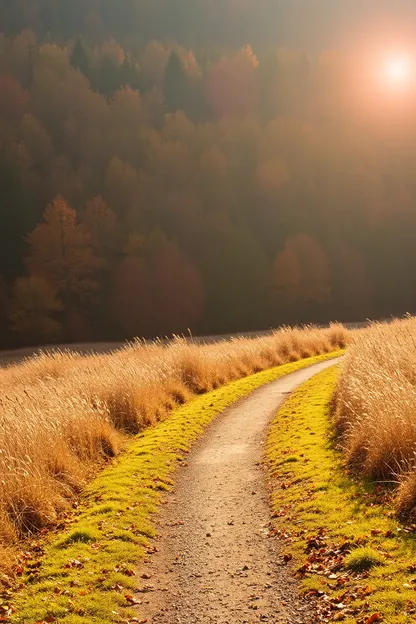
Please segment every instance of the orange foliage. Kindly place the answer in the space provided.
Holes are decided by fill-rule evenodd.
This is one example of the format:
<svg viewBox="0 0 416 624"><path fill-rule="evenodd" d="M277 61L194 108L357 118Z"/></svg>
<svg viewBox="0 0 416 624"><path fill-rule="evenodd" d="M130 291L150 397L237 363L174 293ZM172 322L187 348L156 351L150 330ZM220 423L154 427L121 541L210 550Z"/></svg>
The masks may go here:
<svg viewBox="0 0 416 624"><path fill-rule="evenodd" d="M18 122L29 109L29 95L15 78L6 74L0 74L0 118L2 122L9 122L14 123Z"/></svg>
<svg viewBox="0 0 416 624"><path fill-rule="evenodd" d="M102 262L95 255L92 249L90 235L84 226L78 223L76 212L63 198L59 196L47 206L44 215L44 222L36 227L34 231L27 237L29 248L27 263L30 273L42 276L62 294L65 303L69 303L74 299L78 301L89 300L97 290L97 283L95 279L95 274L102 266Z"/></svg>
<svg viewBox="0 0 416 624"><path fill-rule="evenodd" d="M259 99L259 87L256 72L258 62L250 47L248 46L236 54L231 59L223 57L211 67L207 74L205 87L207 100L213 111L219 116L233 116L242 117L247 116L254 112Z"/></svg>
<svg viewBox="0 0 416 624"><path fill-rule="evenodd" d="M90 236L92 247L99 252L103 253L115 251L119 236L117 218L114 212L106 202L101 195L93 198L87 203L86 208L82 216L82 223L87 229Z"/></svg>

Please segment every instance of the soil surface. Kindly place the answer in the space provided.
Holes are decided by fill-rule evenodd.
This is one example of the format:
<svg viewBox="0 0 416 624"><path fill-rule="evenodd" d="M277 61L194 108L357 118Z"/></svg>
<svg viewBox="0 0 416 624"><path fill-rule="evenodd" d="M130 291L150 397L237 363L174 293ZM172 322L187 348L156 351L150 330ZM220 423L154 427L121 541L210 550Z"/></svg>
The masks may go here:
<svg viewBox="0 0 416 624"><path fill-rule="evenodd" d="M271 419L288 394L314 375L334 364L333 360L304 369L264 387L226 411L208 429L204 437L188 458L188 465L179 471L175 491L168 496L159 520L157 550L148 560L141 571L150 591L139 595L143 601L139 608L139 620L157 624L239 624L265 622L276 624L311 624L316 621L308 606L300 597L290 569L283 561L283 550L277 538L270 536L271 515L264 466L264 444Z"/></svg>

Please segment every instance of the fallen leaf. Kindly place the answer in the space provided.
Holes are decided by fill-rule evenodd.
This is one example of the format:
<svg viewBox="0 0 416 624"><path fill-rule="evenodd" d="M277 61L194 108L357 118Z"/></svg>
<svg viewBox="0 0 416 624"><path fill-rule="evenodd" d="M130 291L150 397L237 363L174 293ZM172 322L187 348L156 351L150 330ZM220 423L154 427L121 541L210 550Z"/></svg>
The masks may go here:
<svg viewBox="0 0 416 624"><path fill-rule="evenodd" d="M124 598L125 596L126 601L133 605L143 604L142 603L142 601L137 599L132 595L130 594L125 594Z"/></svg>
<svg viewBox="0 0 416 624"><path fill-rule="evenodd" d="M83 563L81 561L77 560L71 560L66 563L65 568L75 568L80 569L84 567Z"/></svg>

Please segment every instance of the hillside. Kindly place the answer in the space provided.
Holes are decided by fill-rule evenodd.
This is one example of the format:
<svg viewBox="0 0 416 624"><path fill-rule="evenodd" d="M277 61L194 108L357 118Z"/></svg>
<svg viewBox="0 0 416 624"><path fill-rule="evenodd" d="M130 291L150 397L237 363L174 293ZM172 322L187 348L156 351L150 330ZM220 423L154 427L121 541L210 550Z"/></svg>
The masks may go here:
<svg viewBox="0 0 416 624"><path fill-rule="evenodd" d="M0 48L0 194L4 198L0 236L0 344L4 347L55 342L107 341L184 332L220 333L262 329L285 323L365 320L414 310L414 161L409 157L416 143L412 112L415 95L380 94L366 75L370 68L346 46L331 50L304 43L283 49L284 36L256 44L256 22L249 20L249 31L237 28L238 40L223 34L253 9L251 3L225 3L219 18L225 29L222 36L214 22L203 21L211 38L208 46L199 35L192 43L175 28L164 3L124 3L92 2L23 2L2 4ZM196 14L177 11L176 19L188 34ZM159 29L169 23L173 30L151 30L153 12ZM279 19L289 19L291 12L281 10ZM207 1L202 11L213 10Z"/></svg>

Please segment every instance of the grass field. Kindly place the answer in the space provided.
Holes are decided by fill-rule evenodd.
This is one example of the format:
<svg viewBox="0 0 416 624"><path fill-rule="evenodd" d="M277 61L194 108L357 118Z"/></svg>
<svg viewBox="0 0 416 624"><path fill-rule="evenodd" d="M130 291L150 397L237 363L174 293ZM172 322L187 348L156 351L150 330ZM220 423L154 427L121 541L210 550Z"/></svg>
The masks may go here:
<svg viewBox="0 0 416 624"><path fill-rule="evenodd" d="M153 579L137 578L137 566L144 557L150 557L153 550L151 539L155 533L152 517L159 504L163 493L171 488L176 467L181 465L191 444L199 437L205 426L229 405L249 394L262 385L317 362L333 357L338 354L328 354L274 368L232 383L196 399L186 406L176 409L169 419L147 430L133 441L128 450L87 487L78 511L65 528L38 548L26 565L27 571L21 578L23 588L18 595L7 603L9 622L16 624L59 621L68 624L109 624L115 622L126 622L134 615L133 606L140 609L140 603Z"/></svg>
<svg viewBox="0 0 416 624"><path fill-rule="evenodd" d="M410 318L387 325L376 325L358 334L346 357L343 373L337 386L334 402L336 422L342 446L350 466L365 477L398 489L395 502L397 510L416 519L416 319Z"/></svg>
<svg viewBox="0 0 416 624"><path fill-rule="evenodd" d="M16 546L23 538L45 527L51 527L71 506L81 490L109 458L113 458L124 448L131 437L164 418L174 409L200 394L208 392L229 382L272 367L343 347L348 339L348 332L341 326L335 325L327 329L285 329L265 338L236 340L210 345L190 345L179 338L169 345L137 343L111 355L84 357L71 354L44 355L0 372L2 390L0 420L0 566L14 566L16 562Z"/></svg>
<svg viewBox="0 0 416 624"><path fill-rule="evenodd" d="M267 442L267 454L270 464L270 482L275 520L272 528L280 538L284 547L282 559L290 565L309 600L316 605L316 622L343 622L347 624L372 624L379 621L388 624L409 624L416 621L416 542L413 537L415 527L399 526L390 503L376 485L367 484L349 477L345 471L344 456L334 445L331 402L339 377L338 367L334 367L317 376L300 388L285 404L276 416Z"/></svg>

